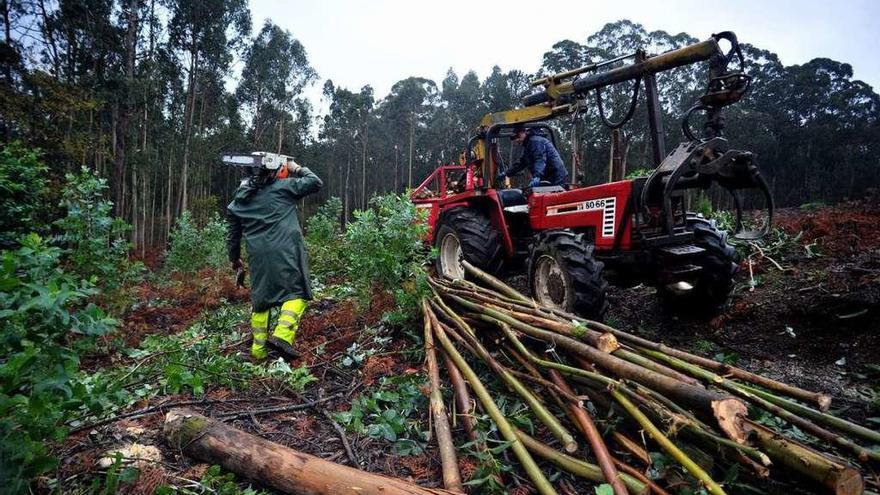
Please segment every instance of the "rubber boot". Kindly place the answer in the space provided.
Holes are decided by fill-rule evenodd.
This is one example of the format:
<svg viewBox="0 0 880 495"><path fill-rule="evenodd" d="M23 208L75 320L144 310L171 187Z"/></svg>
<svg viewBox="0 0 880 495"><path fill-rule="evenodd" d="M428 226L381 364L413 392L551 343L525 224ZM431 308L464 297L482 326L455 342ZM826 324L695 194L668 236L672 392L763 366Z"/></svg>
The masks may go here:
<svg viewBox="0 0 880 495"><path fill-rule="evenodd" d="M251 349L251 357L256 361L261 361L267 358L268 352L266 346L268 334L269 318L269 310L261 312L253 312L251 318L252 335L253 337Z"/></svg>
<svg viewBox="0 0 880 495"><path fill-rule="evenodd" d="M301 356L293 348L293 344L298 330L301 316L306 308L306 301L303 299L287 300L282 304L280 313L278 318L278 322L273 331L272 336L268 338L268 343L291 358L296 359Z"/></svg>

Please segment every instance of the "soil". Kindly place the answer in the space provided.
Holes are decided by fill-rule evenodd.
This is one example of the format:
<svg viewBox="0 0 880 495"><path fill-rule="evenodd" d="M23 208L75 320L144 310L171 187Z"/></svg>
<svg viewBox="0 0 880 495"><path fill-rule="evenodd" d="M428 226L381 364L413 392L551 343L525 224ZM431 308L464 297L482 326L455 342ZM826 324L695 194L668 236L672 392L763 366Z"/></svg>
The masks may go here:
<svg viewBox="0 0 880 495"><path fill-rule="evenodd" d="M861 204L847 204L804 211L795 209L779 211L777 225L793 236L800 235L798 246L781 254L754 255L742 262L736 288L727 309L713 318L672 315L661 310L653 288L612 289L609 295L611 307L607 320L613 326L704 355L736 360L738 366L810 389L834 395L835 410L858 420L878 413L864 405L866 398L880 400L869 395L877 377L865 366L880 363L880 208ZM304 356L290 364L308 366L319 381L297 395L276 383L266 383L245 393L216 388L206 394L204 403L189 407L213 417L330 397L334 399L304 410L266 415L250 415L228 420L231 425L289 447L346 465L353 464L343 448L342 441L326 413L348 410L353 398L372 387L381 377L420 372L422 364L401 351L413 346L411 338L401 329L385 328L380 316L394 306L392 296L378 290L367 305L353 300L322 300L313 302L304 316L295 348ZM164 461L144 467L137 482L123 487L122 493L151 493L158 484L200 479L208 468L166 448L159 437L164 410L71 435L61 449L62 463L58 471L62 480L88 479L96 473L98 461L107 449L131 441L160 447ZM195 277L182 277L165 288L146 283L139 287L138 301L149 301L125 314L121 332L127 346L136 346L145 335L178 333L203 312L228 301L247 301L247 292L234 287L228 273L204 272ZM348 433L360 468L412 480L430 488L440 486L439 458L433 444L424 455L402 457L392 454L390 443ZM392 338L381 353L367 357L359 368L343 367L340 362L354 343L365 344L362 334L370 328ZM191 396L165 396L138 404L136 408L194 400ZM106 355L84 359L85 369L115 364L116 358ZM466 479L477 470L473 459L464 456L460 461ZM228 352L248 353L246 342ZM523 276L509 278L514 285L523 285ZM526 493L528 488L517 481L516 491Z"/></svg>
<svg viewBox="0 0 880 495"><path fill-rule="evenodd" d="M859 418L870 411L854 406L864 401L864 385L871 384L871 371L866 365L880 365L880 207L854 203L808 211L786 209L779 212L776 224L791 236L800 236L799 245L777 256L755 254L741 263L736 286L727 308L713 319L667 314L660 308L654 288L612 289L609 295L611 309L606 320L614 326L705 355L736 359L737 365L804 388L828 393L835 397L837 407L853 407L849 415ZM811 246L809 255L803 245Z"/></svg>

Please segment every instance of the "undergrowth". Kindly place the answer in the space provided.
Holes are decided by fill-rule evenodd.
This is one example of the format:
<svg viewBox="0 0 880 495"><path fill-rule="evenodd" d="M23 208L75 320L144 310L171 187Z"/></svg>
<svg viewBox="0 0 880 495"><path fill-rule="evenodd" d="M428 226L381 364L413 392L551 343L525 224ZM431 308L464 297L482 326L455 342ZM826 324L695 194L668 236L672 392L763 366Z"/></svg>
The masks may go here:
<svg viewBox="0 0 880 495"><path fill-rule="evenodd" d="M173 335L151 335L146 337L138 348L123 351L132 361L125 366L102 369L81 377L81 382L95 398L75 421L71 422L72 426L80 426L85 422L129 406L137 401L155 396L186 393L198 397L204 395L207 387L226 387L239 390L249 388L257 381L272 380L283 384L294 391L300 391L315 379L306 368L292 368L282 359L266 364L252 364L229 350L245 339L250 332L238 333L237 326L248 317L248 308L240 305L224 305L216 310L206 313L201 319L179 334Z"/></svg>
<svg viewBox="0 0 880 495"><path fill-rule="evenodd" d="M772 227L763 238L756 240L744 240L736 239L733 234L736 230L736 217L735 212L724 210L712 211L710 204L706 216L715 221L719 229L727 231L730 235L729 240L743 260L756 255L770 258L779 263L805 258L814 258L823 255L815 243L806 244L802 241L803 233L791 234L778 227ZM754 230L760 228L759 222L744 218L743 223L745 230Z"/></svg>
<svg viewBox="0 0 880 495"><path fill-rule="evenodd" d="M88 300L98 295L99 291L92 281L79 278L61 268L62 249L47 244L39 235L32 234L22 238L18 250L0 252L0 326L4 327L0 340L0 473L0 484L12 493L25 492L30 479L53 468L58 463L47 447L47 443L64 439L68 431L63 422L69 415L94 399L78 379L79 353L93 345L96 337L109 333L117 322Z"/></svg>
<svg viewBox="0 0 880 495"><path fill-rule="evenodd" d="M338 198L331 198L308 220L306 236L313 274L317 279L317 287L337 296L357 295L362 302L366 302L375 289L387 290L394 296L397 308L385 316L388 322L399 324L409 321L417 312L417 305L427 289L424 268L432 254L423 243L428 228L423 210L417 209L406 195L389 194L372 198L369 209L354 211L354 218L343 231L339 226L342 205ZM323 284L332 280L337 282L331 289Z"/></svg>
<svg viewBox="0 0 880 495"><path fill-rule="evenodd" d="M119 217L112 217L113 203L104 197L108 189L107 181L84 167L77 174L65 174L66 183L60 204L65 212L64 216L53 223L61 230L55 241L65 248L63 263L66 269L95 284L107 293L121 289L125 285L140 279L144 269L143 264L129 260L131 244L126 238L131 227Z"/></svg>
<svg viewBox="0 0 880 495"><path fill-rule="evenodd" d="M423 453L427 444L429 432L423 430L424 425L418 419L421 411L426 410L427 401L421 389L427 377L422 373L382 378L375 389L358 397L352 402L349 410L335 414L335 419L350 431L376 439L383 439L391 444L393 452L397 455L415 455Z"/></svg>
<svg viewBox="0 0 880 495"><path fill-rule="evenodd" d="M202 225L198 224L189 211L185 211L176 221L170 235L169 247L165 256L165 269L170 272L191 273L207 267L220 269L227 266L226 237L227 228L226 224L216 212Z"/></svg>

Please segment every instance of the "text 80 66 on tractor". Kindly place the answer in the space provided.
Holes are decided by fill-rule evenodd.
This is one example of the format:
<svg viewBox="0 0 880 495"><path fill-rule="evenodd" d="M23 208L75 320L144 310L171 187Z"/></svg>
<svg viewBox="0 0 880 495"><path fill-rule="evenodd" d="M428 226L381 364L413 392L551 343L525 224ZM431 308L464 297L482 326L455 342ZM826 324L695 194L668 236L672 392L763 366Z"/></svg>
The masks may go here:
<svg viewBox="0 0 880 495"><path fill-rule="evenodd" d="M462 259L491 273L503 266L527 266L531 295L541 303L592 318L601 318L607 308L605 293L609 283L627 286L642 283L655 286L664 302L701 311L719 309L728 298L738 266L734 248L728 243L728 234L716 228L715 223L686 211L685 191L719 185L732 193L737 213L737 238L757 238L769 229L773 211L772 197L751 152L731 149L723 135L722 108L738 101L748 89L751 78L743 73L744 62L735 35L727 31L701 42L651 57L642 52L540 79L532 84L543 89L524 98L524 107L486 115L469 141L460 164L438 167L411 195L417 207L429 209L430 241L438 250L436 269L448 278L464 278ZM654 164L650 176L585 187L540 186L522 190L491 183L498 171L506 170L498 148L510 138L512 129L524 126L531 132L542 134L555 143L555 136L545 121L582 110L587 95L594 90L601 117L612 128L622 124L608 122L601 107L601 88L628 80L645 87ZM655 73L702 61L709 61L708 87L699 102L686 113L681 127L687 140L667 155L664 148ZM758 189L763 195L768 214L761 231L743 232L741 189ZM702 133L696 136L688 121L698 111L707 114ZM598 69L631 57L634 62L607 70ZM631 117L637 93L636 88L627 118ZM724 39L731 46L724 51L718 43ZM738 71L727 68L737 58Z"/></svg>

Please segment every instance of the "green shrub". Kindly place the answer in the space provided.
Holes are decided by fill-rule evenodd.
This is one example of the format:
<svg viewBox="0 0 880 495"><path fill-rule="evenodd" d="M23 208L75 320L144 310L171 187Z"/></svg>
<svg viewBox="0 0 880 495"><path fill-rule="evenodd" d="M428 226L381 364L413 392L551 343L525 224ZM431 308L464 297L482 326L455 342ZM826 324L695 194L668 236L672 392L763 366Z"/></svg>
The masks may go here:
<svg viewBox="0 0 880 495"><path fill-rule="evenodd" d="M711 201L708 196L704 194L700 194L697 199L696 203L694 207L694 211L701 214L707 218L711 218L714 213L714 209Z"/></svg>
<svg viewBox="0 0 880 495"><path fill-rule="evenodd" d="M47 182L45 176L48 169L38 158L38 150L27 149L18 142L4 144L0 150L0 248L7 249L15 247L17 240L21 235L34 231L43 232L37 220L40 211L45 207Z"/></svg>
<svg viewBox="0 0 880 495"><path fill-rule="evenodd" d="M307 220L305 238L309 255L312 274L320 279L337 276L343 274L345 270L345 266L343 254L341 247L343 242L340 221L342 213L342 201L337 197L331 197Z"/></svg>
<svg viewBox="0 0 880 495"><path fill-rule="evenodd" d="M78 174L66 174L66 184L62 197L61 205L66 211L66 215L54 223L62 230L58 239L66 249L66 266L75 274L91 280L103 289L116 289L139 276L143 268L142 264L129 262L128 254L132 246L125 237L131 227L120 218L114 218L110 215L114 204L103 197L108 188L106 179L102 178L83 167Z"/></svg>
<svg viewBox="0 0 880 495"><path fill-rule="evenodd" d="M427 401L420 388L425 379L423 375L415 374L381 378L380 383L376 390L369 394L365 394L353 400L349 410L335 414L335 419L342 424L350 431L376 439L383 439L393 444L393 452L398 455L417 455L424 452L427 434L423 431L417 417L419 411L424 410Z"/></svg>
<svg viewBox="0 0 880 495"><path fill-rule="evenodd" d="M338 241L341 231L340 219L342 214L342 202L340 198L336 197L330 197L325 203L321 205L313 215L307 220L306 227L306 238L311 242L318 244Z"/></svg>
<svg viewBox="0 0 880 495"><path fill-rule="evenodd" d="M355 220L348 224L345 235L345 249L346 267L349 278L363 296L375 285L392 292L400 308L405 312L415 309L421 291L425 288L424 269L429 257L429 251L425 249L423 241L427 231L427 224L422 217L424 210L420 210L404 195L389 194L375 197L370 202L371 208L354 212Z"/></svg>
<svg viewBox="0 0 880 495"><path fill-rule="evenodd" d="M194 221L189 211L185 211L177 220L170 235L169 249L166 253L165 264L167 270L185 273L191 273L206 267L219 268L227 265L226 241L227 225L216 212L201 229Z"/></svg>
<svg viewBox="0 0 880 495"><path fill-rule="evenodd" d="M625 175L625 179L628 180L650 176L654 169L640 168L629 172Z"/></svg>
<svg viewBox="0 0 880 495"><path fill-rule="evenodd" d="M0 251L0 326L3 330L0 340L0 409L0 484L11 493L26 492L29 479L52 468L57 461L49 455L46 442L62 440L66 434L63 422L69 412L79 408L92 399L75 379L79 361L77 351L68 343L70 334L79 335L73 345L88 345L96 337L112 330L116 322L100 309L85 301L99 292L92 283L65 272L60 265L62 250L47 244L35 233L21 239L21 246L16 250Z"/></svg>

